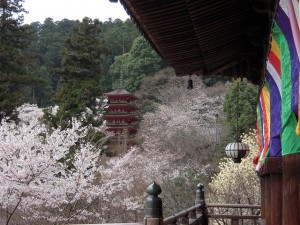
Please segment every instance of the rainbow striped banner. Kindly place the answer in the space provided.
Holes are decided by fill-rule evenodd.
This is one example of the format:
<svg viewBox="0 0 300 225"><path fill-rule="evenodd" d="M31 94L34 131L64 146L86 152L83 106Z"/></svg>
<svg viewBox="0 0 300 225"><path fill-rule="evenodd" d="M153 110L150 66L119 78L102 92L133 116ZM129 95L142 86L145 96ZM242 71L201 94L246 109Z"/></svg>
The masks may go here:
<svg viewBox="0 0 300 225"><path fill-rule="evenodd" d="M298 6L294 5L292 0L287 0L281 2L277 12L276 25L274 29L276 33L274 37L280 49L280 59L282 79L282 119L281 142L283 147L282 151L282 155L288 155L300 152L300 136L297 135L298 131L297 126L298 126L299 102L299 78L300 66L299 55L297 49L297 45L299 48L299 26L296 19L295 21L295 12L299 12L299 1L294 1ZM293 32L292 27L295 27L295 22L297 27L297 32ZM291 4L296 7L291 7Z"/></svg>
<svg viewBox="0 0 300 225"><path fill-rule="evenodd" d="M259 170L265 162L267 156L268 156L270 149L270 96L269 85L267 81L268 80L265 80L264 85L261 90L260 93L259 99L259 103L257 107L257 125L258 139L259 149L261 153L259 157L257 168L257 170Z"/></svg>
<svg viewBox="0 0 300 225"><path fill-rule="evenodd" d="M291 33L291 37L290 37L293 41L293 47L292 52L297 56L293 59L297 61L291 62L295 64L293 66L292 64L293 87L292 104L292 108L293 112L298 116L296 117L300 118L300 108L299 99L300 94L299 87L300 67L299 63L300 53L300 7L299 0L287 0L286 3L287 13L290 24L290 29L286 31ZM298 119L297 125L296 128L296 133L299 137L300 135L300 120Z"/></svg>
<svg viewBox="0 0 300 225"><path fill-rule="evenodd" d="M268 58L265 76L265 84L261 90L260 95L257 119L258 141L261 153L260 154L257 170L260 170L264 164L266 157L276 157L289 154L300 153L300 119L300 106L299 102L300 96L299 80L300 74L300 63L299 59L300 53L299 17L300 13L299 4L299 0L281 0L276 13L274 27L272 31L272 40L270 52ZM267 95L265 88L270 92ZM266 131L265 127L268 127L269 131ZM269 120L263 118L268 116ZM269 106L270 111L267 110ZM265 116L264 110L266 111Z"/></svg>

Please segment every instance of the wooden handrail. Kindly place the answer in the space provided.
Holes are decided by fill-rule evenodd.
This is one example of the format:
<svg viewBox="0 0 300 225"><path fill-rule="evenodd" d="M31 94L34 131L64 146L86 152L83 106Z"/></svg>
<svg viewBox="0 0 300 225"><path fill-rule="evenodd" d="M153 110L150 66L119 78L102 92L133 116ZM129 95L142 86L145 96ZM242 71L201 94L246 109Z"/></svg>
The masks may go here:
<svg viewBox="0 0 300 225"><path fill-rule="evenodd" d="M220 214L207 214L208 218L221 219L248 219L255 220L260 218L260 216L258 215L236 215Z"/></svg>
<svg viewBox="0 0 300 225"><path fill-rule="evenodd" d="M261 216L254 213L254 215L244 215L222 214L214 214L209 212L208 208L218 208L253 209L261 209L261 205L239 204L226 204L206 203L203 188L205 187L201 184L198 184L196 194L195 205L174 215L167 218L163 219L162 208L162 201L158 196L161 192L161 187L154 182L154 183L147 188L147 192L149 195L146 200L145 221L145 225L177 225L208 225L210 219L231 219L231 224L238 224L238 221L247 219L250 220L258 220Z"/></svg>
<svg viewBox="0 0 300 225"><path fill-rule="evenodd" d="M198 204L194 206L180 212L163 220L164 224L168 224L174 222L178 219L182 217L186 216L191 212L193 212L200 208L201 208L201 204Z"/></svg>
<svg viewBox="0 0 300 225"><path fill-rule="evenodd" d="M257 205L243 204L218 204L212 203L208 203L207 202L206 207L210 207L225 208L251 208L260 209L261 207L261 205Z"/></svg>
<svg viewBox="0 0 300 225"><path fill-rule="evenodd" d="M164 219L163 222L164 224L168 224L176 222L179 219L183 217L188 216L189 213L194 212L198 209L200 209L202 205L198 204L194 206L175 214L175 215L169 217ZM240 204L222 204L208 203L204 205L208 208L243 208L256 209L260 209L261 205ZM208 214L207 217L216 219L220 218L227 219L258 219L261 217L258 215L238 215L218 214ZM201 216L191 221L190 225L196 223L201 217Z"/></svg>

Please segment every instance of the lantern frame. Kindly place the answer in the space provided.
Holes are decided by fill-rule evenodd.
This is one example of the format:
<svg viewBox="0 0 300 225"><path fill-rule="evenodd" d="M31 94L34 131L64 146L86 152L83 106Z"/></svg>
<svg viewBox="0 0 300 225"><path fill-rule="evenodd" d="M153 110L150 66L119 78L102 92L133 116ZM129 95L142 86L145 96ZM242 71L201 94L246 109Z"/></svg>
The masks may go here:
<svg viewBox="0 0 300 225"><path fill-rule="evenodd" d="M247 144L239 142L233 142L228 144L225 149L225 152L228 157L232 158L235 163L240 163L242 158L246 158L249 154L249 146Z"/></svg>

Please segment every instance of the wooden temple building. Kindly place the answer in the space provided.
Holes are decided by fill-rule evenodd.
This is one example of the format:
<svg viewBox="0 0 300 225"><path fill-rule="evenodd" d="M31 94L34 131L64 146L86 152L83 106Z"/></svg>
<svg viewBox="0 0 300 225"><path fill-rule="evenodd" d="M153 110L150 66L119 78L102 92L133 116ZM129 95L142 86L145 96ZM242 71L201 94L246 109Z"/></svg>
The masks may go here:
<svg viewBox="0 0 300 225"><path fill-rule="evenodd" d="M122 88L121 88L105 94L108 99L107 108L108 112L105 116L106 123L107 127L107 131L115 132L113 133L117 134L121 134L125 132L129 136L133 135L137 133L137 128L134 128L131 124L139 120L133 115L133 112L140 109L132 104L134 101L138 99L136 96Z"/></svg>
<svg viewBox="0 0 300 225"><path fill-rule="evenodd" d="M261 94L257 99L268 96L269 108L269 119L263 127L269 130L263 140L261 152L265 153L260 160L263 164L259 169L258 173L261 179L262 194L261 199L261 224L268 225L300 225L300 131L296 134L294 129L300 129L299 119L300 115L299 92L299 60L300 52L299 17L300 11L299 0L228 0L224 1L210 0L119 0L129 15L140 31L153 47L180 76L194 74L206 76L217 75L246 78L261 87ZM271 134L280 120L280 131L276 134ZM276 151L276 143L281 145ZM285 59L289 59L289 65L287 65ZM189 224L186 219L182 224ZM273 84L278 86L272 90ZM118 2L118 0L109 0L113 2ZM276 94L277 98L272 99Z"/></svg>
<svg viewBox="0 0 300 225"><path fill-rule="evenodd" d="M134 105L134 102L139 99L133 94L124 89L124 61L122 60L120 75L120 84L119 88L113 91L104 94L107 98L107 103L106 110L107 108L107 113L104 117L106 121L107 131L114 133L114 140L111 145L112 149L114 149L115 153L125 152L130 146L134 145L134 136L137 132L137 128L132 125L135 122L139 121L139 119L133 115L135 111L140 109Z"/></svg>
<svg viewBox="0 0 300 225"><path fill-rule="evenodd" d="M104 118L106 122L107 131L115 133L110 145L113 154L123 153L126 152L129 147L135 145L134 137L137 132L137 128L133 126L133 123L140 120L134 116L134 112L140 109L134 105L134 101L139 100L136 96L122 88L119 88L115 90L105 94L107 98L107 107L106 105L107 112Z"/></svg>

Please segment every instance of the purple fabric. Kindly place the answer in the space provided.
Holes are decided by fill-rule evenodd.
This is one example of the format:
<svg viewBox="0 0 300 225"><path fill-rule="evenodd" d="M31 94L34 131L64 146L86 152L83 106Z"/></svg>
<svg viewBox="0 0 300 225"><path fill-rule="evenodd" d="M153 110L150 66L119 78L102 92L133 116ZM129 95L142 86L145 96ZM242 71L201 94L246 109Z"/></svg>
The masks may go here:
<svg viewBox="0 0 300 225"><path fill-rule="evenodd" d="M279 5L277 13L276 22L282 31L288 43L290 53L291 61L291 65L292 85L292 102L291 104L293 113L297 115L298 115L299 92L299 74L300 66L299 57L297 53L293 37L289 19L281 7Z"/></svg>
<svg viewBox="0 0 300 225"><path fill-rule="evenodd" d="M276 157L281 156L281 144L280 135L282 126L281 115L281 98L280 93L276 84L273 78L270 73L266 70L266 78L269 83L270 99L270 150L269 157Z"/></svg>

